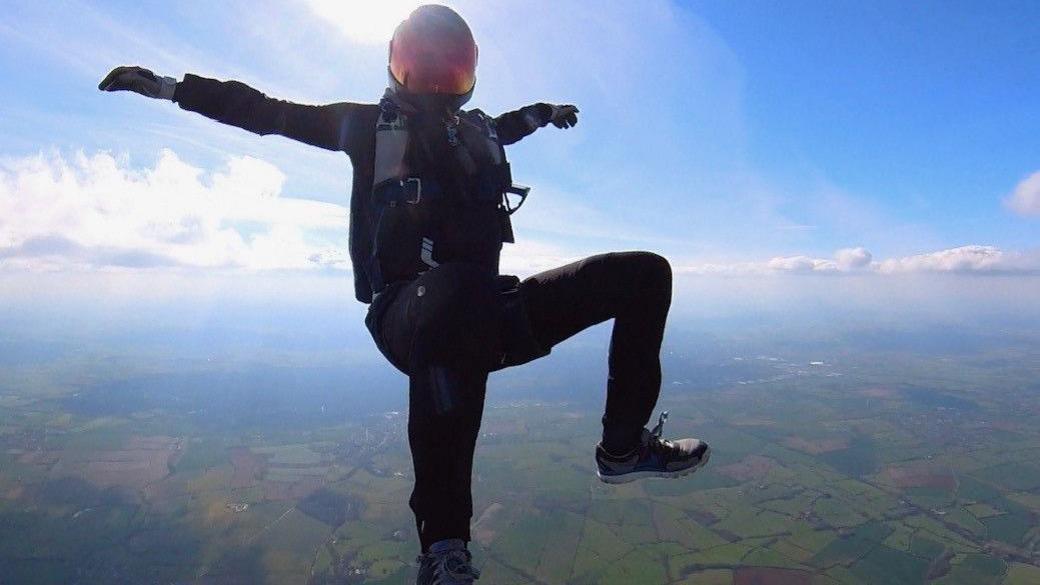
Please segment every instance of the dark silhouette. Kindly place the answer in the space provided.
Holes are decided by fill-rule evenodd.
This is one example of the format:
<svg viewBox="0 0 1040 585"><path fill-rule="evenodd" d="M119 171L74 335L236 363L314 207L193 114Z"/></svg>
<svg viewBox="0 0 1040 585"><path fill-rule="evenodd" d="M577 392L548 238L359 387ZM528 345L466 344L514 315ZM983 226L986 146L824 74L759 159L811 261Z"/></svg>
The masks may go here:
<svg viewBox="0 0 1040 585"><path fill-rule="evenodd" d="M664 257L648 252L626 252L597 255L523 280L498 274L502 244L514 241L510 216L528 191L513 184L504 149L549 123L565 129L577 124L577 107L539 103L491 118L479 110L460 110L473 92L478 51L468 26L458 14L440 5L418 7L396 30L390 45L389 87L379 104L337 103L314 107L270 98L240 82L215 80L188 74L180 81L137 67L117 67L98 86L105 91L127 90L176 102L182 108L261 135L277 134L323 148L347 153L353 166L350 225L350 249L357 300L371 304L365 321L379 349L393 365L409 376L409 439L416 481L410 501L422 546L418 583L470 583L478 576L468 551L473 453L480 425L488 373L547 355L553 346L595 324L614 318L602 442L594 449L601 479L612 484L643 477L677 477L693 471L708 461L708 445L695 439L670 441L660 438L666 412L652 431L646 429L661 387L659 354L671 298L671 269Z"/></svg>

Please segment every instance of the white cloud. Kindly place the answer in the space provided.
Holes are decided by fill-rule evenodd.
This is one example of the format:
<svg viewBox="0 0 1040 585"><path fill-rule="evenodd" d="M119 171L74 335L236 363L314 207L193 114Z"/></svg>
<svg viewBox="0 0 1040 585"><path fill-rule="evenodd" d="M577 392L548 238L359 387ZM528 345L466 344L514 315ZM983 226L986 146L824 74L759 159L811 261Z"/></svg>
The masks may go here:
<svg viewBox="0 0 1040 585"><path fill-rule="evenodd" d="M226 169L209 173L188 164L170 150L163 150L152 168L132 169L128 160L103 153L90 155L79 153L69 159L59 154L0 160L0 266L36 271L78 268L220 267L253 270L272 270L343 267L343 263L328 260L330 250L346 248L347 208L335 204L280 197L285 175L274 165L252 157L230 157Z"/></svg>
<svg viewBox="0 0 1040 585"><path fill-rule="evenodd" d="M839 270L847 271L861 269L869 267L873 258L871 253L863 247L858 247L854 248L848 248L840 249L835 252L835 259Z"/></svg>
<svg viewBox="0 0 1040 585"><path fill-rule="evenodd" d="M1015 189L1005 200L1005 204L1011 209L1017 213L1024 216L1040 216L1040 171L1038 171L1019 182Z"/></svg>
<svg viewBox="0 0 1040 585"><path fill-rule="evenodd" d="M675 270L680 273L711 275L815 274L879 273L884 274L935 273L1033 274L1040 271L1040 252L1008 252L993 246L972 245L942 250L929 253L888 259L877 262L869 251L862 247L841 249L835 252L834 259L816 258L802 255L771 258L767 261L719 263L688 263L678 266Z"/></svg>
<svg viewBox="0 0 1040 585"><path fill-rule="evenodd" d="M969 245L935 252L885 260L879 264L878 271L885 273L927 272L967 273L1009 273L1020 272L1031 273L1040 270L1040 255L1033 253L1007 252L993 246Z"/></svg>
<svg viewBox="0 0 1040 585"><path fill-rule="evenodd" d="M77 269L165 269L177 267L263 271L319 269L350 270L347 248L348 210L342 205L281 196L285 175L275 166L254 157L230 157L224 169L207 171L188 164L170 150L163 150L152 167L133 168L127 158L103 153L66 157L56 154L0 160L0 268L37 272ZM993 246L972 245L877 261L864 247L838 249L830 259L803 255L780 256L762 261L708 263L676 262L676 273L715 275L895 273L1040 273L1040 253L1005 251ZM521 243L504 247L502 271L523 274L551 268L587 255L570 241L521 239ZM527 227L553 232L554 225L544 217ZM592 232L604 238L606 221Z"/></svg>
<svg viewBox="0 0 1040 585"><path fill-rule="evenodd" d="M871 256L869 252L862 248L843 249L836 252L835 259L818 258L802 255L774 257L766 261L734 262L728 263L706 263L681 265L675 268L675 272L711 275L799 274L848 272L861 268L860 262L864 256L869 260Z"/></svg>
<svg viewBox="0 0 1040 585"><path fill-rule="evenodd" d="M804 272L831 272L837 270L837 266L833 260L811 258L806 256L794 256L790 257L779 257L771 259L765 264L770 271L799 273Z"/></svg>
<svg viewBox="0 0 1040 585"><path fill-rule="evenodd" d="M718 262L682 263L673 266L673 272L680 274L712 275L725 276L746 276L776 274L793 274L834 273L839 271L837 265L833 260L814 258L802 255L797 256L775 257L765 261Z"/></svg>

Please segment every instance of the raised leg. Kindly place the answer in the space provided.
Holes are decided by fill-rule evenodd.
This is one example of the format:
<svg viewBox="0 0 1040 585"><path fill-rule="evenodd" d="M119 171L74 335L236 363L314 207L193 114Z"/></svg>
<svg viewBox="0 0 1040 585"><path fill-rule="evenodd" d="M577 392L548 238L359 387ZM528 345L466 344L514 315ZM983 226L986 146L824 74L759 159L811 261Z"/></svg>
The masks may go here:
<svg viewBox="0 0 1040 585"><path fill-rule="evenodd" d="M620 252L597 255L532 276L522 283L522 291L534 334L544 347L551 347L591 326L612 318L614 322L609 351L606 406L603 421L603 446L613 452L624 452L639 442L642 430L649 420L659 395L661 382L660 350L671 300L672 276L669 261L658 255L647 252Z"/></svg>

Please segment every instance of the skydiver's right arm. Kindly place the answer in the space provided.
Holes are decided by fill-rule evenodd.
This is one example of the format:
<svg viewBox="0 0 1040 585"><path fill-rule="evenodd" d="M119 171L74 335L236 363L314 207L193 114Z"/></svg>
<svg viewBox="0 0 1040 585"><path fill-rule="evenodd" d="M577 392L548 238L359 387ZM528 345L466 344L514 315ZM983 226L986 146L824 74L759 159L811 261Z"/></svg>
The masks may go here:
<svg viewBox="0 0 1040 585"><path fill-rule="evenodd" d="M357 108L357 104L347 103L337 103L319 106L298 104L269 97L243 83L235 81L219 81L190 74L186 74L183 80L177 84L173 99L183 109L199 113L218 121L241 128L260 135L277 134L312 145L331 150L341 150L350 152L349 128L350 114Z"/></svg>
<svg viewBox="0 0 1040 585"><path fill-rule="evenodd" d="M120 67L113 70L98 87L106 91L129 90L149 97L170 99L179 104L182 109L199 113L220 122L238 127L260 135L276 134L326 149L351 153L355 141L349 131L351 115L360 105L351 103L337 103L319 106L298 104L269 97L243 83L235 81L221 81L188 74L180 82L168 77L159 77L146 69L138 67Z"/></svg>

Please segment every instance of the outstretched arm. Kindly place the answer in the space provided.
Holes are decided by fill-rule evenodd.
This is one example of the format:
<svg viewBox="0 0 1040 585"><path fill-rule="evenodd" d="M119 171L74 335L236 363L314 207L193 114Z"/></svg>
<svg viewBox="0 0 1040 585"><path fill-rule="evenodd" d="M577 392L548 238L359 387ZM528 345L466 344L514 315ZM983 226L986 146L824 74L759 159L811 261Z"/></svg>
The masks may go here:
<svg viewBox="0 0 1040 585"><path fill-rule="evenodd" d="M520 109L500 115L495 120L500 143L504 145L512 144L518 141L551 122L558 128L568 128L577 124L577 118L578 108L572 105L556 105L544 103L537 103Z"/></svg>
<svg viewBox="0 0 1040 585"><path fill-rule="evenodd" d="M106 91L130 90L149 97L173 100L183 109L199 113L220 122L238 127L260 135L277 134L312 145L331 150L352 151L356 140L350 130L351 116L361 105L351 103L338 103L318 106L298 104L269 97L243 83L235 81L221 81L188 74L179 82L169 77L160 77L148 70L138 67L117 67L99 85L99 89Z"/></svg>

